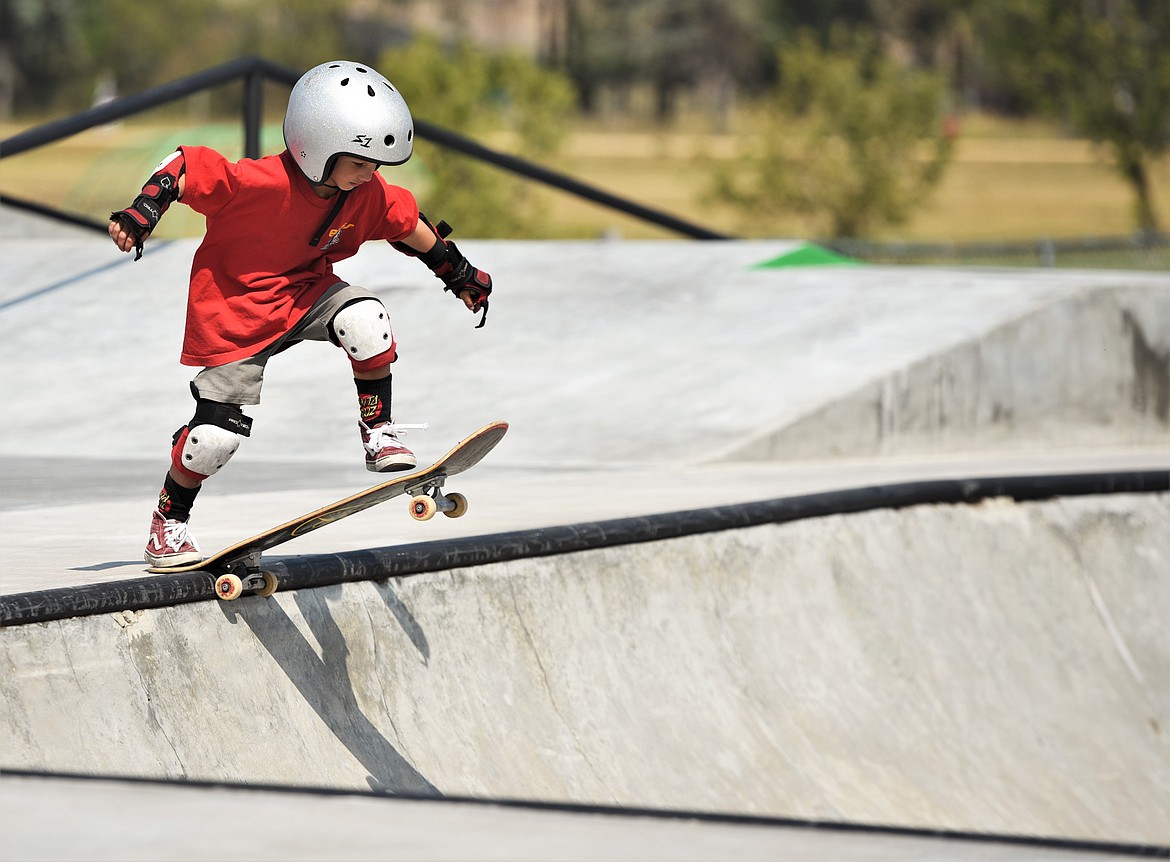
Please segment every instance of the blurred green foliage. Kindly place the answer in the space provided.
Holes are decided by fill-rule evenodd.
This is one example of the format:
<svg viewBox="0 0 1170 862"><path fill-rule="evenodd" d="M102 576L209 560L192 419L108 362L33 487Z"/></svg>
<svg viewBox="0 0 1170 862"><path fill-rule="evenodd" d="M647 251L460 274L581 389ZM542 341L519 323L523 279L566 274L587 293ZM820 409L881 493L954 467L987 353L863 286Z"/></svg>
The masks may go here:
<svg viewBox="0 0 1170 862"><path fill-rule="evenodd" d="M346 54L341 22L345 20L346 0L281 0L280 4L253 0L202 0L192 3L151 3L144 0L5 0L0 5L0 115L14 113L48 114L86 108L94 98L97 81L114 81L120 94L137 92L251 53L294 68L306 68ZM233 92L227 103L239 100Z"/></svg>
<svg viewBox="0 0 1170 862"><path fill-rule="evenodd" d="M480 141L494 133L507 133L510 152L538 161L549 158L558 149L575 109L574 92L565 76L541 69L536 63L515 53L487 53L463 41L447 51L436 39L425 37L381 54L376 67L396 84L415 116ZM424 163L427 172L422 186L415 189L422 207L453 224L464 235L487 236L539 235L542 214L530 184L496 168L420 139L416 142L415 157Z"/></svg>
<svg viewBox="0 0 1170 862"><path fill-rule="evenodd" d="M1170 151L1170 2L1166 0L590 0L545 0L543 12L560 22L527 59L471 48L476 32L465 13L477 0L281 0L201 0L197 3L150 3L145 0L4 0L0 5L0 116L48 117L88 107L102 90L134 93L250 53L301 70L340 56L373 64L401 85L418 115L476 138L490 133L516 153L542 159L552 155L574 109L667 129L684 120L696 134L701 123L724 132L745 112L759 134L742 153L743 178L718 177L719 192L749 219L763 219L780 206L811 213L833 233L854 233L897 222L920 203L947 163L937 117L972 110L1055 118L1072 133L1102 143L1134 195L1135 227L1158 228L1151 165ZM494 235L540 224L524 186L454 155L419 146L432 178L425 194L457 208L466 224L489 224ZM222 87L208 98L208 118L239 109L240 88ZM406 25L406 12L424 8L443 36L435 39ZM504 220L483 202L507 199L513 206Z"/></svg>
<svg viewBox="0 0 1170 862"><path fill-rule="evenodd" d="M1135 223L1144 232L1159 229L1153 202L1150 163L1170 150L1170 3L1165 0L1086 0L1074 4L1063 0L993 0L994 13L988 16L985 31L995 49L1002 75L1025 107L1065 121L1077 132L1107 146L1119 171L1135 192Z"/></svg>
<svg viewBox="0 0 1170 862"><path fill-rule="evenodd" d="M842 29L825 49L809 33L778 56L779 82L773 91L759 103L741 140L737 160L714 168L714 198L733 203L751 218L767 218L790 210L822 220L820 235L835 237L865 236L872 227L903 223L940 179L953 147L943 121L945 84L940 76L899 66L881 52L871 35Z"/></svg>

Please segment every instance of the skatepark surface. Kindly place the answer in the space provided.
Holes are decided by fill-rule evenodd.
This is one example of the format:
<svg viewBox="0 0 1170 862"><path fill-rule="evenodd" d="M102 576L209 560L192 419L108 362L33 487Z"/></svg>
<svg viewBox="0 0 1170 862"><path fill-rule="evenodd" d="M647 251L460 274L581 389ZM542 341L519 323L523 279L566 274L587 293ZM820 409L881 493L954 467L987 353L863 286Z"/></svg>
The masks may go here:
<svg viewBox="0 0 1170 862"><path fill-rule="evenodd" d="M111 849L103 858L204 858L230 851L248 858L1109 858L1170 845L1170 634L1170 495L1130 493L883 509L255 597L95 614L1 628L3 731L0 790L15 858L66 858L116 835L119 806L146 810L155 830ZM273 560L524 531L925 479L1170 470L1170 275L1157 273L774 265L797 242L465 242L460 248L493 274L497 287L484 329L416 262L373 243L341 268L344 279L373 288L390 308L402 356L394 368L397 419L431 424L406 440L427 464L480 425L506 419L512 427L495 452L449 487L470 498L467 517L415 523L394 500L275 549ZM24 226L5 235L0 294L0 597L145 577L140 555L174 431L194 409L178 357L192 241L157 242L137 264L92 235ZM272 360L250 440L201 494L191 524L206 554L374 483L363 467L352 380L333 346L304 343ZM54 833L34 812L64 805L80 816ZM307 825L319 817L335 824L326 838ZM205 827L228 808L220 833Z"/></svg>

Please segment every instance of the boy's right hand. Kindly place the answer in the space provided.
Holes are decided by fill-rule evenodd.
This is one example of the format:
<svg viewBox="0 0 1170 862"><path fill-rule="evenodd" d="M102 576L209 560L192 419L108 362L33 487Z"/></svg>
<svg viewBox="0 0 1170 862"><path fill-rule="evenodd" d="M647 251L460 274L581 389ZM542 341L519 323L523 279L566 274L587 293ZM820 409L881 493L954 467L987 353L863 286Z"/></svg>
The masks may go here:
<svg viewBox="0 0 1170 862"><path fill-rule="evenodd" d="M120 219L114 219L112 218L108 226L108 232L115 245L122 251L127 253L134 250L138 247L140 242L133 233L129 232L122 223ZM140 239L145 240L149 234L145 233Z"/></svg>
<svg viewBox="0 0 1170 862"><path fill-rule="evenodd" d="M136 251L135 260L141 259L144 241L149 237L151 230L145 222L144 217L134 209L129 209L111 213L108 231L111 238L121 251L125 252Z"/></svg>
<svg viewBox="0 0 1170 862"><path fill-rule="evenodd" d="M185 187L185 158L181 147L158 166L130 207L110 214L109 234L116 245L124 252L129 252L132 248L136 250L135 260L142 258L143 244L170 205L181 198Z"/></svg>

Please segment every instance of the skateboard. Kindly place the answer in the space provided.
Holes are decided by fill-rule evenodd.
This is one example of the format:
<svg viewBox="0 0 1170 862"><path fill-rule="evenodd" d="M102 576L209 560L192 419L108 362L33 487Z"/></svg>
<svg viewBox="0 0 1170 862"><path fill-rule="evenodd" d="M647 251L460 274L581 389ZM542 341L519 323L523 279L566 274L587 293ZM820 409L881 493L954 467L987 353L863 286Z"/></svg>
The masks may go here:
<svg viewBox="0 0 1170 862"><path fill-rule="evenodd" d="M425 522L439 512L451 518L461 517L468 509L467 499L462 494L442 491L448 477L461 473L479 463L501 440L509 427L507 422L496 422L483 427L460 442L444 456L429 467L389 480L232 545L201 561L183 566L147 569L152 574L167 574L204 571L215 576L215 593L222 600L234 600L248 590L259 596L270 596L279 586L274 573L260 570L260 560L264 552L291 540L400 495L410 494L409 512L414 519Z"/></svg>

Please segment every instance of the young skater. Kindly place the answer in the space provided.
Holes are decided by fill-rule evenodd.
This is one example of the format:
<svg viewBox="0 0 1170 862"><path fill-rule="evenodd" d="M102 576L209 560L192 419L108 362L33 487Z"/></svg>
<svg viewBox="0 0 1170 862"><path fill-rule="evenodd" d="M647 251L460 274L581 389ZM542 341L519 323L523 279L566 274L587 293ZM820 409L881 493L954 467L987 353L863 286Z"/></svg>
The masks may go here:
<svg viewBox="0 0 1170 862"><path fill-rule="evenodd" d="M300 78L291 93L283 127L287 149L278 155L232 162L210 148L182 146L162 162L129 208L112 214L108 232L119 249L141 256L143 245L171 203L180 201L206 217L206 232L192 262L181 363L202 368L190 385L196 404L193 417L173 436L170 465L152 518L145 558L153 567L173 567L199 561L203 556L187 525L192 506L204 480L224 467L253 423L240 408L259 403L265 365L273 355L303 340L330 341L346 352L356 383L366 467L376 473L414 468L417 458L398 438L391 411L391 365L397 354L388 311L370 290L342 282L333 273L333 263L354 255L365 240L387 239L400 252L419 258L471 310L486 315L493 282L487 273L471 265L447 237L446 224L435 227L420 213L411 192L388 183L377 173L381 166L404 164L413 152L413 122L407 104L391 83L372 68L344 60L319 65Z"/></svg>

